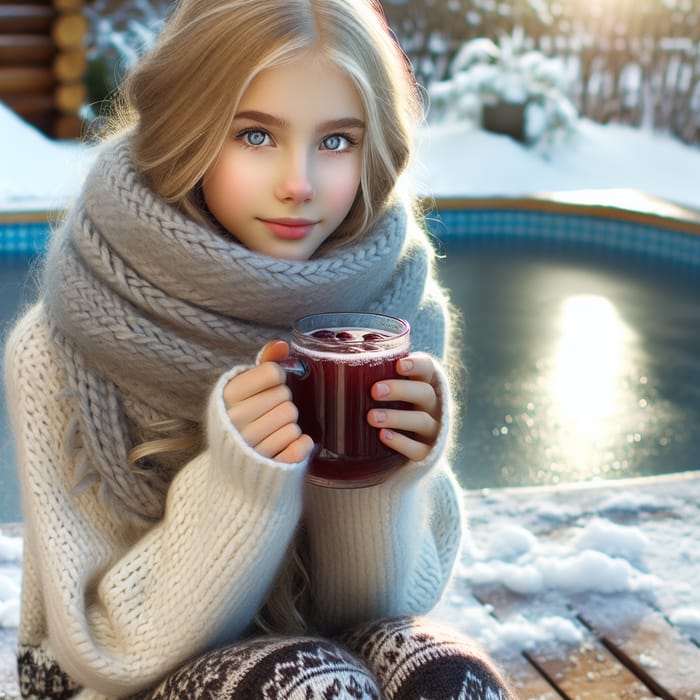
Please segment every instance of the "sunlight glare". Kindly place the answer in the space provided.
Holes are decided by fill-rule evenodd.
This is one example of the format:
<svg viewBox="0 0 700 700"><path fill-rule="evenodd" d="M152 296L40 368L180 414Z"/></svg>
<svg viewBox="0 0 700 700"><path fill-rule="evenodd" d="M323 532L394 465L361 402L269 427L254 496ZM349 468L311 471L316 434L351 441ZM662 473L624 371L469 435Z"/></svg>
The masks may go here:
<svg viewBox="0 0 700 700"><path fill-rule="evenodd" d="M603 440L610 431L617 429L614 419L625 389L626 366L630 347L635 336L634 331L626 325L615 307L607 298L596 295L574 295L563 300L559 322L559 341L555 351L555 360L551 378L551 386L554 408L558 413L565 443L572 465L579 469L585 468L586 458L594 444Z"/></svg>

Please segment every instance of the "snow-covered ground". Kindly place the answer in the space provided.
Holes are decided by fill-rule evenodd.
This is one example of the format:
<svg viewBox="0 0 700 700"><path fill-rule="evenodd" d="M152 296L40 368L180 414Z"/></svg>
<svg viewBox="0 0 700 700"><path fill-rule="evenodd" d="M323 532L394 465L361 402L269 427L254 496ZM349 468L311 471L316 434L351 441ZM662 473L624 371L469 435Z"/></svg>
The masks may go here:
<svg viewBox="0 0 700 700"><path fill-rule="evenodd" d="M490 649L500 654L540 641L575 641L579 632L559 612L562 593L578 590L593 593L625 592L655 602L683 629L700 636L700 559L696 553L700 529L700 471L689 478L609 482L598 486L470 492L463 495L472 533L465 541L455 581L435 614L476 635ZM601 126L582 119L573 135L548 159L505 137L454 124L427 129L422 133L416 177L421 191L436 196L522 195L550 191L614 188L636 189L700 210L700 149L684 146L669 138L619 126ZM52 143L0 105L0 211L27 211L60 208L75 194L93 153L85 147ZM16 628L19 615L21 537L0 534L0 628ZM470 594L470 584L491 582L532 597L528 617L495 622Z"/></svg>

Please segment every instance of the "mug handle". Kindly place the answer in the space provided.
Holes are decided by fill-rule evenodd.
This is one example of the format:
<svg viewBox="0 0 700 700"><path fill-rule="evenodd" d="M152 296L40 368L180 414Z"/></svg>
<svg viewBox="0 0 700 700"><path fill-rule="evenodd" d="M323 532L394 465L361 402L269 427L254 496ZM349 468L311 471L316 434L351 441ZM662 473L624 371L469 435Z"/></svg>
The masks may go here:
<svg viewBox="0 0 700 700"><path fill-rule="evenodd" d="M294 375L301 379L305 378L309 372L307 363L302 358L291 357L287 359L278 361L277 362L284 370L288 374Z"/></svg>

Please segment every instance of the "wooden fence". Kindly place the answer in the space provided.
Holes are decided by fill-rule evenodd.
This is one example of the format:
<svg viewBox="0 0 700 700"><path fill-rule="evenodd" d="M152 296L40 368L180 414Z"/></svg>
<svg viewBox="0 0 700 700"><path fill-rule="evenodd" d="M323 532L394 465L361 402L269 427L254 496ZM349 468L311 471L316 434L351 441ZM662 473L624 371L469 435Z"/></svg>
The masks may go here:
<svg viewBox="0 0 700 700"><path fill-rule="evenodd" d="M28 122L57 138L72 138L80 135L81 125L78 111L85 101L85 88L82 81L86 64L84 42L89 26L82 12L83 0L16 0L12 2L0 0L0 100Z"/></svg>
<svg viewBox="0 0 700 700"><path fill-rule="evenodd" d="M572 97L581 114L599 122L613 121L649 127L670 133L689 143L700 143L700 0L447 0L383 0L383 6L389 22L413 64L419 80L424 84L447 77L450 61L461 44L468 39L485 36L495 40L519 27L523 29L529 47L563 59L572 78Z"/></svg>

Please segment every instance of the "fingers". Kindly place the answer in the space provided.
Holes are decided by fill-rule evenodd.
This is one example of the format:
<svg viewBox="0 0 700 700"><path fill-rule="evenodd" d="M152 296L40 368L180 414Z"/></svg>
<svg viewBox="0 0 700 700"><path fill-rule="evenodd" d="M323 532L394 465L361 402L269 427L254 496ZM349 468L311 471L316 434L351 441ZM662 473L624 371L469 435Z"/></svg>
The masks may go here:
<svg viewBox="0 0 700 700"><path fill-rule="evenodd" d="M291 424L295 427L298 416L298 411L296 407L292 402L287 400L262 413L257 419L247 423L242 423L237 426L241 435L246 442L257 449L259 445L272 435L281 429Z"/></svg>
<svg viewBox="0 0 700 700"><path fill-rule="evenodd" d="M245 442L263 456L287 463L299 462L310 456L315 444L308 435L304 435L297 423L298 411L291 399L291 393L286 384L286 373L276 362L288 358L289 348L285 341L271 341L260 352L261 364L231 378L224 387L223 397L228 417Z"/></svg>
<svg viewBox="0 0 700 700"><path fill-rule="evenodd" d="M412 439L407 436L395 431L388 429L380 429L379 436L381 442L391 448L413 461L421 461L427 457L432 447L432 444L428 444Z"/></svg>
<svg viewBox="0 0 700 700"><path fill-rule="evenodd" d="M260 353L260 363L271 361L276 362L286 359L289 354L289 347L288 343L282 340L272 340L264 346Z"/></svg>
<svg viewBox="0 0 700 700"><path fill-rule="evenodd" d="M439 431L439 423L428 414L421 411L376 408L368 411L368 422L373 426L379 428L391 428L415 434L422 439L430 442L435 440Z"/></svg>
<svg viewBox="0 0 700 700"><path fill-rule="evenodd" d="M225 386L223 394L224 402L230 407L235 403L257 395L266 390L284 384L286 380L285 372L279 365L273 362L265 362L232 378Z"/></svg>
<svg viewBox="0 0 700 700"><path fill-rule="evenodd" d="M277 461L290 464L297 463L302 461L310 456L315 446L313 440L309 435L304 434L288 446L273 458Z"/></svg>
<svg viewBox="0 0 700 700"><path fill-rule="evenodd" d="M225 397L224 399L228 406L227 412L233 424L237 427L251 423L259 419L265 414L272 410L279 405L291 400L291 393L288 387L283 384L278 384L255 394L245 399L238 401L234 401L229 405Z"/></svg>
<svg viewBox="0 0 700 700"><path fill-rule="evenodd" d="M435 369L434 362L428 355L410 355L406 357L398 360L396 368L398 373L403 376L421 380L430 384L434 384L435 376Z"/></svg>
<svg viewBox="0 0 700 700"><path fill-rule="evenodd" d="M411 355L396 362L396 369L398 374L411 380L385 380L374 384L371 391L372 397L378 401L402 401L412 404L416 410L424 411L437 420L440 414L439 402L435 388L436 380L434 361L427 355Z"/></svg>
<svg viewBox="0 0 700 700"><path fill-rule="evenodd" d="M424 459L434 444L440 431L440 402L435 388L436 374L433 360L428 356L412 355L397 361L397 373L407 379L394 379L381 381L374 384L371 390L372 397L378 402L392 402L399 401L412 405L407 409L377 407L369 411L367 417L368 423L378 429L381 442L412 460L417 461Z"/></svg>

